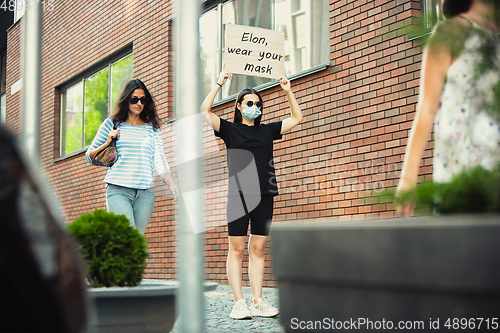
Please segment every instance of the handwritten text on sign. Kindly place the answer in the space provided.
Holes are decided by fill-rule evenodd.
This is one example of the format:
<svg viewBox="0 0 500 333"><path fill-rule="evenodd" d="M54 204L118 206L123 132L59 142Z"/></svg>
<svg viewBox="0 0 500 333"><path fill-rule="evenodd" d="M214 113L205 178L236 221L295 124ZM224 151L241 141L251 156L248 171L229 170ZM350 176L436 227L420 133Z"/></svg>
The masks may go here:
<svg viewBox="0 0 500 333"><path fill-rule="evenodd" d="M284 33L277 31L260 28L238 25L226 25L225 34L225 46L223 60L227 71L234 74L239 74L277 79L285 75L284 46Z"/></svg>

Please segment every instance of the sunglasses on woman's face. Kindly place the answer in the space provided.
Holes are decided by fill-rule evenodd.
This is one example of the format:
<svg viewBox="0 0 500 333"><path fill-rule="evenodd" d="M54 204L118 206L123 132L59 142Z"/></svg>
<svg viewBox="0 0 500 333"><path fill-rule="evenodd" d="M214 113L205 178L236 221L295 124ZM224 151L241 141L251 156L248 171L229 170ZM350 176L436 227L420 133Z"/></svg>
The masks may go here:
<svg viewBox="0 0 500 333"><path fill-rule="evenodd" d="M147 98L145 97L137 98L139 97L131 97L130 99L130 103L132 104L136 104L140 101L142 105L146 105L145 104L147 100Z"/></svg>
<svg viewBox="0 0 500 333"><path fill-rule="evenodd" d="M248 101L247 104L248 107L252 107L254 103L253 101ZM262 104L259 100L259 102L256 102L255 105L259 108L263 107L262 106Z"/></svg>

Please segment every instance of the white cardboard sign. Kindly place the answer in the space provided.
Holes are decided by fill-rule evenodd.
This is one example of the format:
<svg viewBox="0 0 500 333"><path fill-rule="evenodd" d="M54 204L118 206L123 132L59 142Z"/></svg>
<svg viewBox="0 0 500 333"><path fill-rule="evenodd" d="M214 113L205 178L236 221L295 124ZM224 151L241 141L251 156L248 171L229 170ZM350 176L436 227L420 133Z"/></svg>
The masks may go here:
<svg viewBox="0 0 500 333"><path fill-rule="evenodd" d="M227 71L234 74L239 74L251 76L256 76L277 79L285 75L284 33L279 31L247 26L237 25L226 25L225 32L225 45L223 59Z"/></svg>

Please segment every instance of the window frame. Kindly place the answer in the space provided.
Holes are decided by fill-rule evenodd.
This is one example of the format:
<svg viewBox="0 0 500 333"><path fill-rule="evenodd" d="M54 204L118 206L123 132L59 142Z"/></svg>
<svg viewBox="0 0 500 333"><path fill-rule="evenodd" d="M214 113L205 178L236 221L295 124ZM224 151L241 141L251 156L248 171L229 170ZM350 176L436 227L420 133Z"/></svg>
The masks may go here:
<svg viewBox="0 0 500 333"><path fill-rule="evenodd" d="M317 65L310 68L293 74L288 77L290 81L310 75L324 70L330 67L331 62L328 55L328 61ZM234 1L235 0L204 0L201 5L202 6L199 18L215 8L219 8L219 16L222 16L222 6L227 3ZM221 98L222 92L220 89L216 97L220 98L213 103L213 107L225 104L232 101L236 100L238 93ZM279 85L279 81L272 79L271 81L254 87L255 90L259 92ZM273 2L271 17L273 26L276 26L275 15L275 0L272 0ZM219 63L222 64L222 45L220 45ZM219 25L220 40L223 40L223 30ZM331 45L329 39L328 44L329 56L331 53Z"/></svg>
<svg viewBox="0 0 500 333"><path fill-rule="evenodd" d="M435 0L420 0L420 26L424 32L420 32L414 35L407 36L409 41L428 38L432 33L434 29L437 24L445 19L442 10L441 5L439 5L439 10L436 14L436 22L433 24L429 24L427 17L429 17L429 9L427 5L427 1L437 1ZM434 12L430 13L434 17Z"/></svg>
<svg viewBox="0 0 500 333"><path fill-rule="evenodd" d="M62 114L63 112L63 96L69 89L77 84L82 83L82 91L83 95L82 102L82 129L85 125L84 121L85 107L85 80L102 71L108 68L108 96L111 97L111 85L112 65L131 55L133 56L133 44L131 43L108 56L56 87L56 101L57 103L55 112L59 121L58 122L58 138L55 138L55 158L52 162L57 162L80 154L84 152L88 149L88 145L68 153L62 155L63 137L62 132L63 134L64 119ZM112 103L108 103L108 116L111 114L113 107ZM85 131L82 131L82 145L85 141Z"/></svg>
<svg viewBox="0 0 500 333"><path fill-rule="evenodd" d="M420 9L423 14L422 16L421 14L422 22L422 26L428 31L432 31L436 24L437 24L444 19L444 14L443 16L441 1L433 0L421 0L420 5ZM438 10L434 13L433 7L427 9L428 5L427 7L428 2L438 2ZM436 21L433 25L428 18L430 16L428 15L429 11L432 16L436 15Z"/></svg>

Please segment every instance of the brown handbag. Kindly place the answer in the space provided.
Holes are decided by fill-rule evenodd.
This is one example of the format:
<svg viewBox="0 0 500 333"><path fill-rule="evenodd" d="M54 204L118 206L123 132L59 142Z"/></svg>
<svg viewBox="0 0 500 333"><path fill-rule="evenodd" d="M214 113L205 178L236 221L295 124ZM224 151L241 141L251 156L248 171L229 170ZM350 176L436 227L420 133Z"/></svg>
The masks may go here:
<svg viewBox="0 0 500 333"><path fill-rule="evenodd" d="M116 143L117 139L113 138L111 142L108 146L97 153L92 161L92 165L98 166L111 167L116 161L118 156L117 154ZM114 127L113 125L113 130L117 130L117 124L113 121Z"/></svg>

